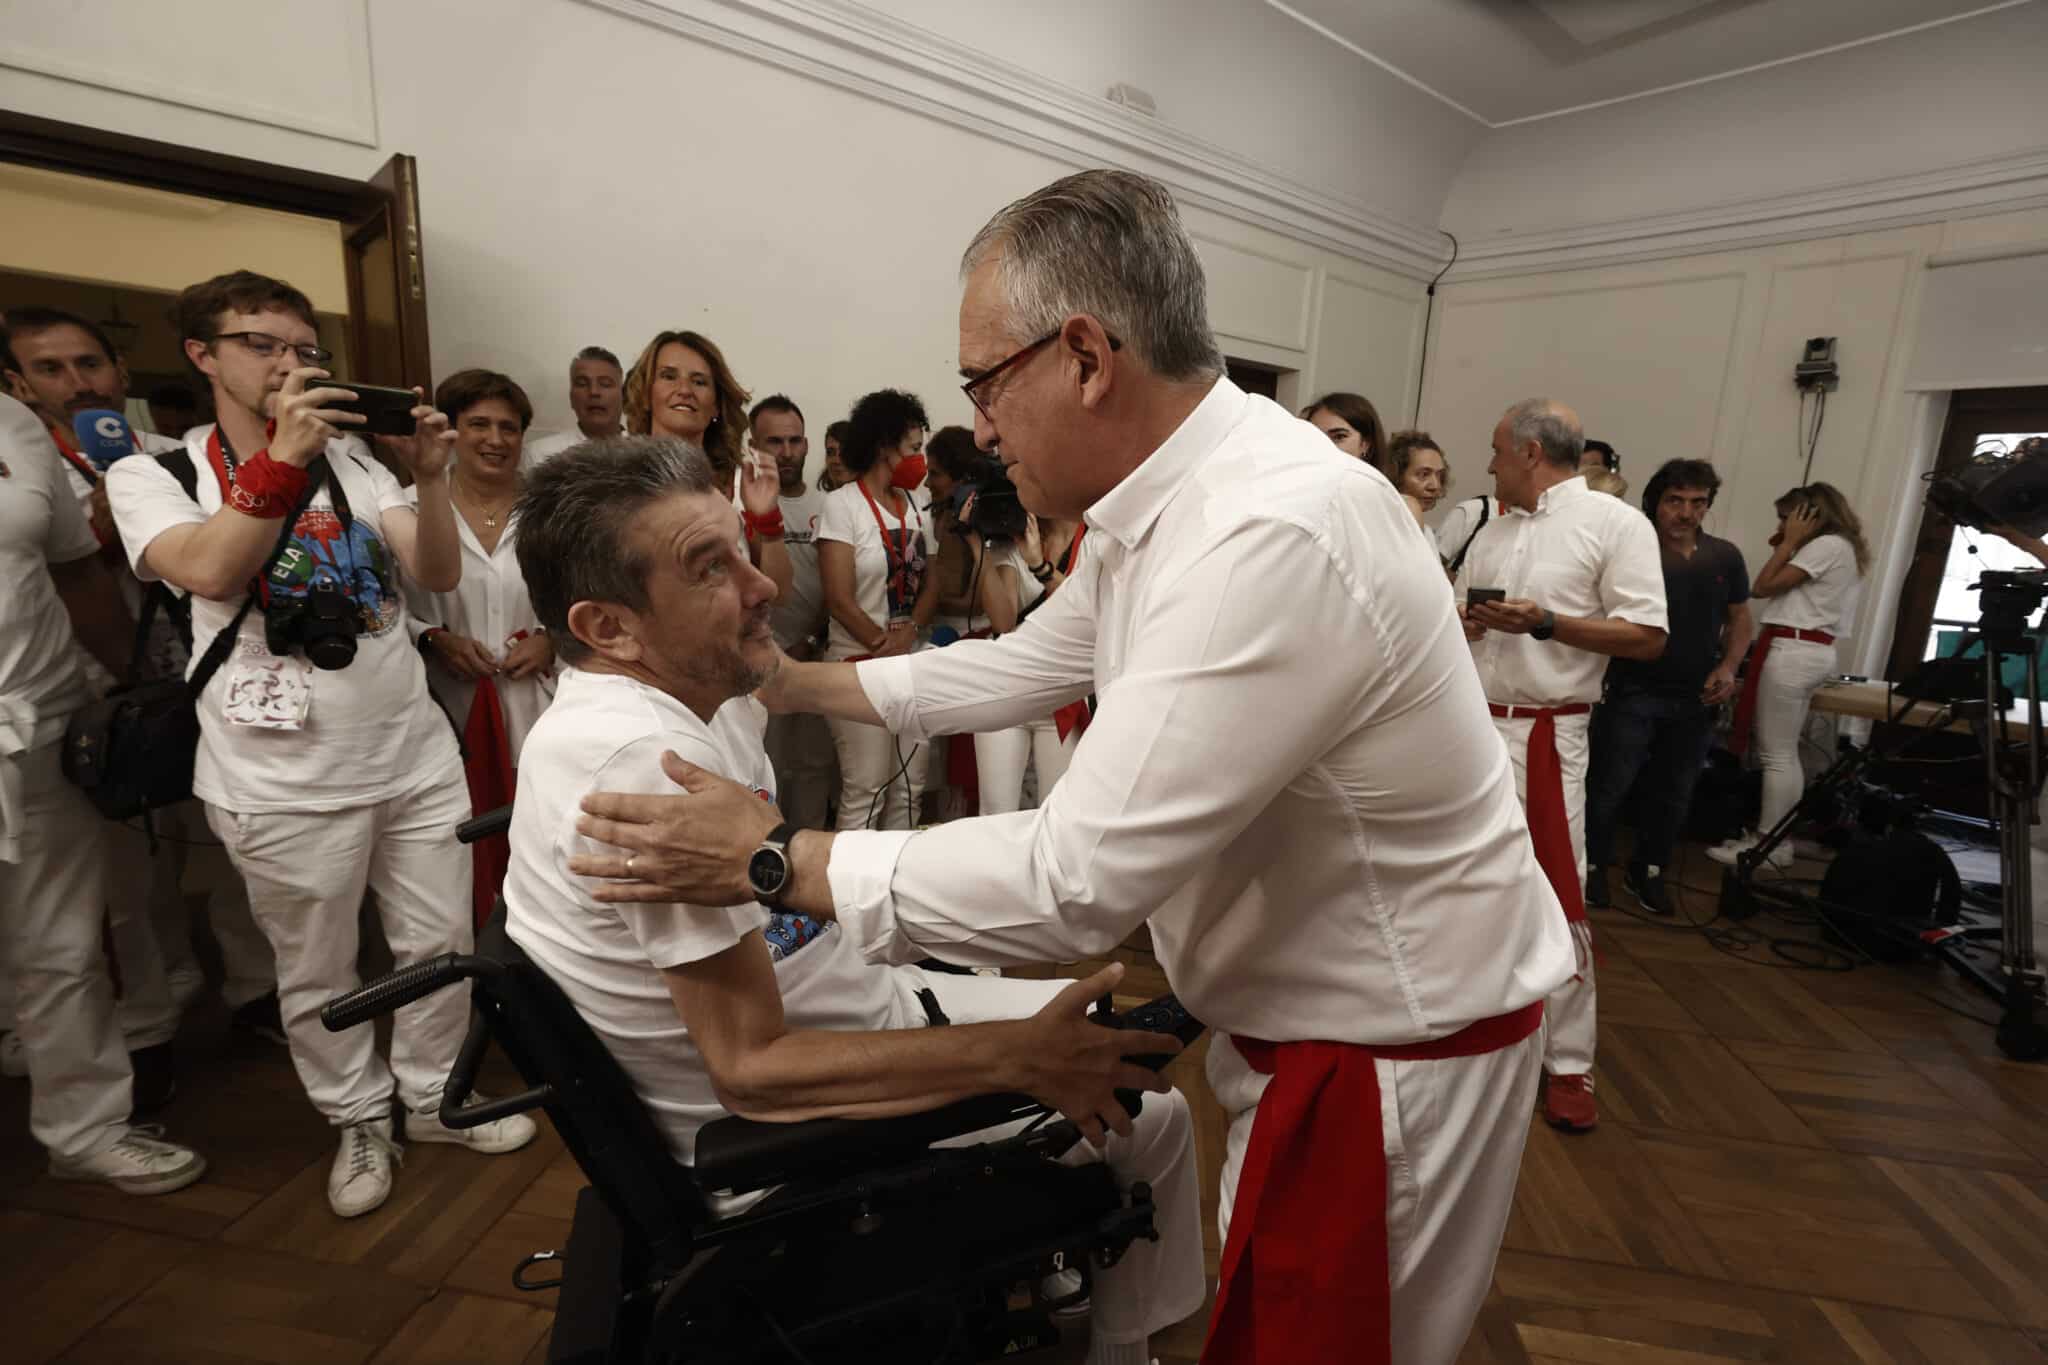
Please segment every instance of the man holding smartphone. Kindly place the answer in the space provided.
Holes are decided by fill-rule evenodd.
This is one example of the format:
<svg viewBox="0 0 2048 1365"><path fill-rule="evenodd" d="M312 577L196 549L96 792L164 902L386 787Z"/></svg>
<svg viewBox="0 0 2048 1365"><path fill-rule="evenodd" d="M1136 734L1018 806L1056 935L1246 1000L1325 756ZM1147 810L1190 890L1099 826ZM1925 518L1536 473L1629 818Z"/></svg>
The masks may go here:
<svg viewBox="0 0 2048 1365"><path fill-rule="evenodd" d="M201 730L193 788L247 887L253 914L275 951L284 1031L308 1097L341 1135L327 1190L335 1214L356 1217L388 1197L397 1150L392 1113L393 1094L406 1105L406 1137L501 1153L526 1145L536 1129L521 1115L466 1131L443 1127L435 1111L467 1023L467 992L441 991L397 1012L388 1067L367 1028L330 1035L317 1019L324 1001L357 985L358 916L367 886L398 964L471 948L470 853L453 836L471 806L452 731L431 698L397 587L400 567L429 592L455 589L462 565L448 483L453 441L446 417L421 400L411 411L417 433L383 442L416 481L416 512L396 478L348 431L365 427L364 403L330 379L310 300L285 282L240 270L187 288L174 309L189 362L211 385L219 423L189 432L185 446L197 479L190 494L158 459L130 458L114 465L107 480L114 516L138 577L169 582L193 594L194 652L202 656L225 629L238 637L196 703Z"/></svg>
<svg viewBox="0 0 2048 1365"><path fill-rule="evenodd" d="M1590 710L1600 698L1609 656L1652 661L1664 652L1667 611L1657 538L1649 522L1624 502L1589 491L1580 470L1584 441L1577 414L1550 399L1530 399L1511 407L1494 429L1489 472L1502 513L1476 533L1455 583L1461 617L1496 728L1506 742L1538 860L1564 908L1578 946L1578 973L1546 1001L1544 1110L1547 1121L1568 1131L1588 1131L1598 1122L1591 1077L1596 1039L1594 966L1585 914L1585 788Z"/></svg>

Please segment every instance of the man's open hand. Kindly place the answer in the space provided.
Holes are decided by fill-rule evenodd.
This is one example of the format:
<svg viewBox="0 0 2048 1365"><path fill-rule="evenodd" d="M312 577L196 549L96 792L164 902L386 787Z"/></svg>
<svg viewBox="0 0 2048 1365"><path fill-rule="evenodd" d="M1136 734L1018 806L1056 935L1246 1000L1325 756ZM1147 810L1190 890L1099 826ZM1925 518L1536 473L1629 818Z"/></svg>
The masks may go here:
<svg viewBox="0 0 2048 1365"><path fill-rule="evenodd" d="M696 766L670 752L663 755L663 771L684 790L680 796L594 792L583 800L578 832L621 852L572 855L568 869L576 875L605 879L591 890L596 900L609 903L686 903L705 906L735 906L755 899L746 871L753 853L783 820L779 809L748 788Z"/></svg>
<svg viewBox="0 0 2048 1365"><path fill-rule="evenodd" d="M1105 1144L1108 1130L1129 1135L1132 1120L1114 1094L1119 1089L1165 1093L1172 1087L1158 1071L1124 1059L1128 1057L1180 1053L1182 1044L1171 1035L1111 1029L1087 1017L1092 1002L1111 992L1123 975L1123 964L1114 962L1087 978L1071 984L1025 1023L1028 1044L1016 1062L1021 1071L1017 1088L1062 1113L1098 1149Z"/></svg>
<svg viewBox="0 0 2048 1365"><path fill-rule="evenodd" d="M1526 634L1542 622L1544 611L1533 600L1510 598L1505 600L1477 603L1469 606L1466 620L1487 630L1513 634Z"/></svg>

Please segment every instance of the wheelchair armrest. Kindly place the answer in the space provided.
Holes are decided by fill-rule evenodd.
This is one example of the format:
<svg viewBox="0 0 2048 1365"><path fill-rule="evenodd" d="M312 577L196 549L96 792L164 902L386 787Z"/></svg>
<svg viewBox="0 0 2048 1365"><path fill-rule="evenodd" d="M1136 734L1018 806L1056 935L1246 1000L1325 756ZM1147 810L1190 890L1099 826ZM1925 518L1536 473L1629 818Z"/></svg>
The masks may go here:
<svg viewBox="0 0 2048 1365"><path fill-rule="evenodd" d="M875 1169L915 1156L936 1142L1048 1114L1046 1107L1025 1094L996 1094L973 1097L919 1113L883 1119L827 1118L780 1124L729 1116L706 1125L697 1133L694 1177L700 1189L746 1191L799 1178L811 1180Z"/></svg>

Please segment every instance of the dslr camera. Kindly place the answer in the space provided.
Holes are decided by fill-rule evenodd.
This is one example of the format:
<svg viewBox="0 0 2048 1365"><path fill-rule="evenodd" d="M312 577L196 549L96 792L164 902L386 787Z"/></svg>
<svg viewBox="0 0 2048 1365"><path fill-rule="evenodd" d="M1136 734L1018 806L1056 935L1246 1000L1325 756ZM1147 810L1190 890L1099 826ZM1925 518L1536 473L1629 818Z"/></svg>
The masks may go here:
<svg viewBox="0 0 2048 1365"><path fill-rule="evenodd" d="M270 574L271 598L264 611L265 643L272 655L284 656L299 648L313 666L330 671L347 668L356 657L359 628L356 606L331 576L308 577L305 551L297 545L288 548ZM296 581L306 582L303 596L288 596Z"/></svg>
<svg viewBox="0 0 2048 1365"><path fill-rule="evenodd" d="M986 539L1014 539L1023 536L1028 514L1022 506L1016 489L1001 461L984 455L964 473L953 495L955 522L961 529L977 532Z"/></svg>

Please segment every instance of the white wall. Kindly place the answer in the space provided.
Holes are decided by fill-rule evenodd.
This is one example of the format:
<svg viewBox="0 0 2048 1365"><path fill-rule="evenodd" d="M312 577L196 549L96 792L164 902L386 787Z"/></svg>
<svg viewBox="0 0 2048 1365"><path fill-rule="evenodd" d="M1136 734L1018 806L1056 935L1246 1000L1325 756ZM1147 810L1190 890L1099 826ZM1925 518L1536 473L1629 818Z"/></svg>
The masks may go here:
<svg viewBox="0 0 2048 1365"><path fill-rule="evenodd" d="M1238 0L1035 0L1028 4L978 4L949 0L869 0L875 7L979 50L993 53L1094 96L1123 81L1154 96L1159 119L1306 183L1322 187L1416 224L1435 225L1460 162L1486 131L1471 119L1261 4Z"/></svg>
<svg viewBox="0 0 2048 1365"><path fill-rule="evenodd" d="M2041 76L2048 57L2048 4L2023 6L1742 76L1579 113L1492 130L1469 155L1444 206L1442 225L1480 248L1531 233L1642 223L1666 214L1707 211L1922 172L1933 173L2048 148L2048 96Z"/></svg>
<svg viewBox="0 0 2048 1365"><path fill-rule="evenodd" d="M0 101L24 112L349 176L368 176L391 151L418 156L435 370L477 365L505 370L529 386L540 412L536 429L567 426L566 360L580 345L602 343L628 359L662 327L693 327L714 337L755 394L787 390L820 428L861 393L886 384L917 390L940 425L970 415L955 389L957 254L985 218L1003 203L1084 163L929 101L895 101L856 89L839 69L736 55L759 41L708 43L672 31L664 4L639 7L649 22L578 0L501 0L480 24L478 7L453 0L291 0L286 8L319 13L318 43L297 45L291 22L253 33L224 17L214 25L227 48L283 68L310 67L306 88L347 94L319 136L296 131L289 116L247 120L211 112L221 80L203 68L158 67L148 97L0 68ZM1214 320L1229 352L1302 372L1286 389L1362 386L1393 413L1407 411L1422 290L1416 280L1213 207L1187 210L1213 277ZM66 69L134 66L131 39L88 15L38 36L46 48L73 36ZM1266 148L1301 115L1276 103L1263 126L1241 92L1227 110L1246 148ZM664 0L695 22L758 22L762 7ZM361 65L353 40L330 40L336 14L365 42L375 93L366 105L349 81ZM1174 94L1174 113L1199 109L1158 67L1119 73ZM1314 73L1297 79L1291 101L1314 97ZM185 31L212 12L179 8ZM108 7L115 0L77 0L73 11ZM0 34L0 61L20 57Z"/></svg>
<svg viewBox="0 0 2048 1365"><path fill-rule="evenodd" d="M1776 496L1801 481L1797 394L1790 376L1806 337L1836 335L1843 380L1830 398L1811 477L1839 486L1857 508L1873 550L1881 553L1844 659L1875 675L1888 645L1897 583L1910 542L1947 395L1909 395L1903 388L1928 256L1998 242L2048 242L2048 210L2034 210L1747 250L1689 256L1674 260L1455 283L1440 287L1423 407L1425 424L1443 441L1462 493L1484 489L1489 432L1507 405L1542 394L1576 406L1588 431L1618 447L1634 498L1660 462L1681 457L1710 459L1725 481L1707 529L1738 544L1754 569L1765 558Z"/></svg>

